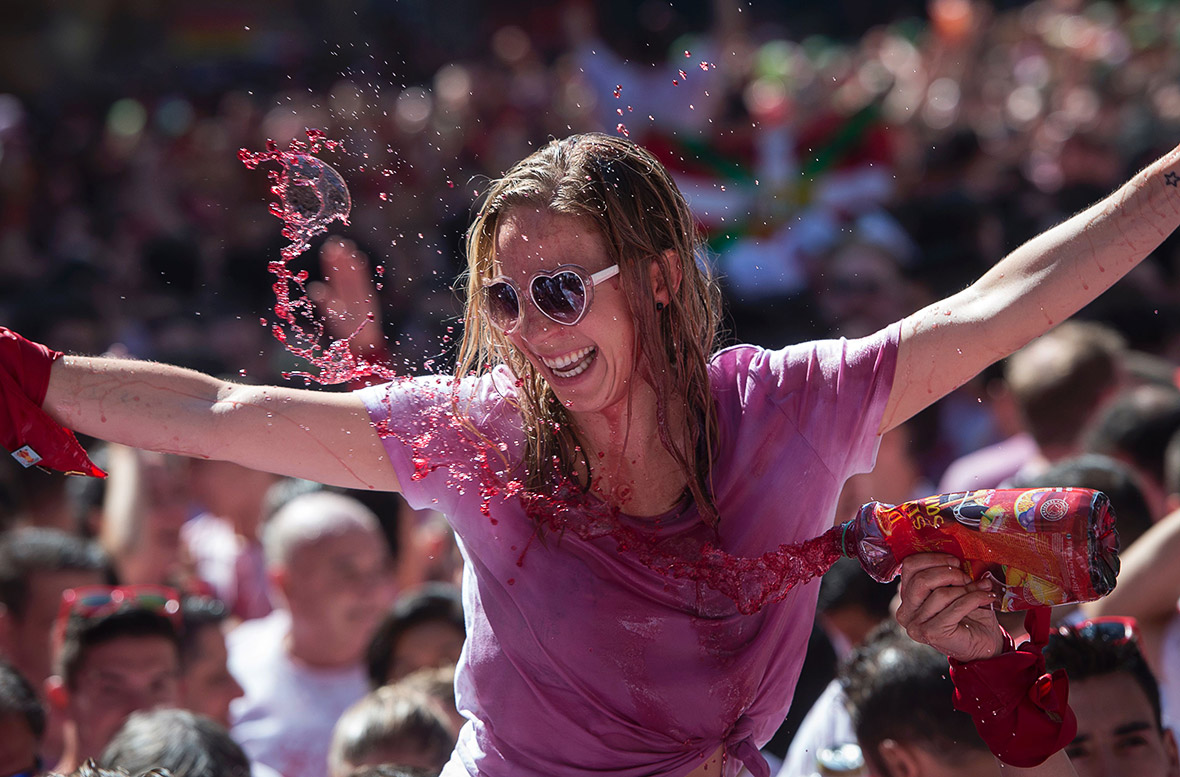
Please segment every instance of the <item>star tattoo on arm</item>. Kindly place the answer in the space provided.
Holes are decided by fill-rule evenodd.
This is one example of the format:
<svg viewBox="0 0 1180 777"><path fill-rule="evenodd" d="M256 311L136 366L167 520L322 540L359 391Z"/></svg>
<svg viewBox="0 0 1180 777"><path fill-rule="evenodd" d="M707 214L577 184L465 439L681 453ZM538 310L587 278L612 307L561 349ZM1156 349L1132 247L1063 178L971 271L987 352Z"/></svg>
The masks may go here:
<svg viewBox="0 0 1180 777"><path fill-rule="evenodd" d="M1180 182L1180 175L1174 172L1169 172L1164 175L1166 186L1177 187Z"/></svg>

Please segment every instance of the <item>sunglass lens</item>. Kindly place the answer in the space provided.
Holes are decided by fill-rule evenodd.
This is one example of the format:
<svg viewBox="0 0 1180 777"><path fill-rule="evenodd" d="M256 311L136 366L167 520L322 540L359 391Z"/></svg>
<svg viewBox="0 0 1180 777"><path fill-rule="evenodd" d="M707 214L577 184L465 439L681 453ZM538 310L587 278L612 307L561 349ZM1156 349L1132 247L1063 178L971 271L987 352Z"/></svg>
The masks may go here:
<svg viewBox="0 0 1180 777"><path fill-rule="evenodd" d="M82 611L88 611L108 605L113 601L112 594L110 591L103 590L86 593L76 598L73 606L75 610Z"/></svg>
<svg viewBox="0 0 1180 777"><path fill-rule="evenodd" d="M516 292L510 284L503 282L498 282L487 285L484 289L486 312L493 325L503 330L511 329L515 324L519 316L519 302Z"/></svg>
<svg viewBox="0 0 1180 777"><path fill-rule="evenodd" d="M586 299L585 287L581 278L574 272L564 271L551 276L539 276L533 280L532 287L533 298L541 311L554 320L563 324L572 324L579 320L584 310Z"/></svg>
<svg viewBox="0 0 1180 777"><path fill-rule="evenodd" d="M1093 621L1085 624L1078 631L1088 638L1099 639L1109 642L1117 642L1128 641L1134 638L1134 631L1127 623L1116 621Z"/></svg>
<svg viewBox="0 0 1180 777"><path fill-rule="evenodd" d="M166 596L154 593L141 593L135 597L134 604L138 607L149 610L162 612L167 609L168 600Z"/></svg>

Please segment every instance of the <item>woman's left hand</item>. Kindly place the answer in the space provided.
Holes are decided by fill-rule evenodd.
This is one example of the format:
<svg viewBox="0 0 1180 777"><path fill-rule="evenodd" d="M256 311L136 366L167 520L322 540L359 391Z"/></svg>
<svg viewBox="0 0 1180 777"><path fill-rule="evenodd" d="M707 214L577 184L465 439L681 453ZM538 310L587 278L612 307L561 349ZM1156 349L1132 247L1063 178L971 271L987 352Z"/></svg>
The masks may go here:
<svg viewBox="0 0 1180 777"><path fill-rule="evenodd" d="M962 570L959 559L949 554L937 553L919 553L907 557L902 562L900 588L901 603L895 617L912 639L929 645L952 658L963 662L990 658L1003 651L1003 633L990 606L998 599L990 579L974 581Z"/></svg>

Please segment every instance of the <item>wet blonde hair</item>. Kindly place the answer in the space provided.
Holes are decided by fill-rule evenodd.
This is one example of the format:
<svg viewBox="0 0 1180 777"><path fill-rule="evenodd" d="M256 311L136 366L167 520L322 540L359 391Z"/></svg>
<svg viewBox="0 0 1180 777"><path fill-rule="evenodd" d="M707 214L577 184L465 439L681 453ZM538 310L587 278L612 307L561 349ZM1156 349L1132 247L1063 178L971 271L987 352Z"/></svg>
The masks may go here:
<svg viewBox="0 0 1180 777"><path fill-rule="evenodd" d="M485 320L480 300L482 286L495 277L495 241L500 224L513 208L524 207L585 219L597 227L613 263L619 264L621 286L636 327L634 374L651 385L656 395L660 440L686 474L688 485L703 518L714 527L718 517L709 486L710 464L718 426L706 366L717 336L720 313L720 291L705 262L697 262L703 247L693 216L671 176L653 155L627 140L593 132L551 142L517 164L492 185L467 235L467 300L464 335L457 363L457 375L481 374L504 363L519 380L518 401L526 433L526 486L536 493L562 479L588 490L590 467L570 417L543 377L498 329ZM657 310L649 270L654 260L671 298L663 310ZM678 402L684 402L688 439L673 441L668 422ZM680 286L676 286L668 254L674 254L681 270Z"/></svg>

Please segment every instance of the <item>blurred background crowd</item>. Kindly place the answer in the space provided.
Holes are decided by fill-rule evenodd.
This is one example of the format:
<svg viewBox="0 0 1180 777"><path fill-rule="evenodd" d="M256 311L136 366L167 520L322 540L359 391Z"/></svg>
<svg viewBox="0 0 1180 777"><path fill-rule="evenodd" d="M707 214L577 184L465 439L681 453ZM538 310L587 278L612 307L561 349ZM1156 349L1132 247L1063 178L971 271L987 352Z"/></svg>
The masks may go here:
<svg viewBox="0 0 1180 777"><path fill-rule="evenodd" d="M827 2L449 2L367 0L161 3L102 0L13 5L0 25L0 321L58 350L158 359L248 381L271 382L302 366L271 337L274 299L268 267L284 245L265 174L242 167L237 150L287 144L315 127L343 146L322 156L342 173L353 196L349 225L334 225L367 255L381 314L369 332L400 374L451 367L462 305L453 285L463 266L462 234L487 183L550 138L591 130L622 134L652 150L673 172L700 220L727 302L726 339L776 347L810 338L865 335L970 282L1016 245L1100 198L1180 139L1180 7L1164 0L831 0ZM0 462L0 732L0 776L82 768L87 758L134 773L165 764L177 774L438 774L460 723L450 686L463 637L458 554L442 516L410 511L398 497L338 492L221 464L92 445L108 481L72 480ZM1164 563L1180 536L1180 245L1175 237L1083 313L885 437L876 470L848 483L841 516L868 500L896 502L933 492L1002 486L1082 485L1110 492L1119 515L1126 562L1117 592L1084 612L1059 613L1064 635L1121 651L1107 669L1142 691L1160 767L1142 766L1135 774L1180 774L1168 721L1180 714L1180 567ZM791 716L767 749L788 776L830 773L914 774L883 741L947 753L930 725L872 734L872 709L897 724L912 712L929 658L888 628L891 590L840 564L823 582L818 621ZM874 667L884 650L913 662L892 692ZM318 245L294 263L321 278ZM839 749L861 737L866 765ZM890 691L903 701L870 703Z"/></svg>

